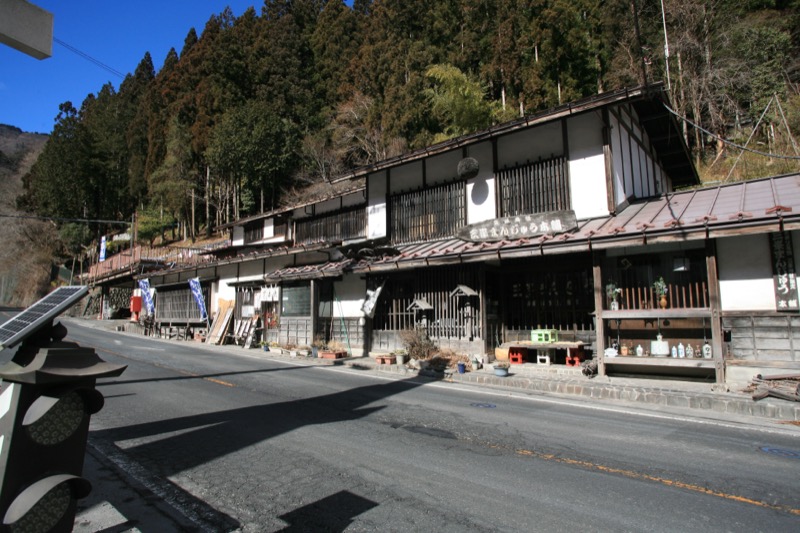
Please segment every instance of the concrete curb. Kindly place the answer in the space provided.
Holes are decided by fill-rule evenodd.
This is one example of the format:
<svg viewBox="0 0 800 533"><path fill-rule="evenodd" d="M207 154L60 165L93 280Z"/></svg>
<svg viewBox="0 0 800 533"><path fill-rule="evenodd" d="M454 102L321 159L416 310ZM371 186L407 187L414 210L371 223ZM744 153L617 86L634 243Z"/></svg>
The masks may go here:
<svg viewBox="0 0 800 533"><path fill-rule="evenodd" d="M800 404L772 398L755 401L746 393L710 391L712 385L684 382L679 380L659 381L666 386L653 385L651 380L642 379L640 383L634 378L601 381L583 376L577 377L562 376L553 372L538 373L534 371L530 375L512 374L507 377L498 377L486 370L464 373L437 373L425 370L421 371L412 370L400 365L379 365L353 360L345 364L378 372L421 376L440 380L503 388L517 389L534 392L578 396L591 399L648 404L683 409L700 410L723 414L754 417L786 422L800 422Z"/></svg>

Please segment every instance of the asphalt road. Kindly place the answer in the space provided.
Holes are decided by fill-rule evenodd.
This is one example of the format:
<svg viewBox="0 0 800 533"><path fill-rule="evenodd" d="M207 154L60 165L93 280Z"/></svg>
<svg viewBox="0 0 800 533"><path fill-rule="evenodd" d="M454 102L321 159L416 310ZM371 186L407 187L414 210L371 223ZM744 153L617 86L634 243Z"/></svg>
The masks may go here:
<svg viewBox="0 0 800 533"><path fill-rule="evenodd" d="M106 397L106 406L92 417L91 444L203 529L214 531L643 531L797 531L800 527L800 439L796 430L770 430L597 405L590 402L413 379L406 380L340 367L310 367L259 358L255 350L239 353L204 348L200 344L165 342L70 325L70 339L95 348L104 360L129 366L120 377L101 381L98 387Z"/></svg>

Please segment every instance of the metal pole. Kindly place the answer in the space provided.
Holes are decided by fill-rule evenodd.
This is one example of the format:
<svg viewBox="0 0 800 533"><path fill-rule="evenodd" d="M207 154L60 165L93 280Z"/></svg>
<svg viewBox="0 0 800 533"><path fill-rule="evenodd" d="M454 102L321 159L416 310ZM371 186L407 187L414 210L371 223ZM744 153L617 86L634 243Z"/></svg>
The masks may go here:
<svg viewBox="0 0 800 533"><path fill-rule="evenodd" d="M666 71L668 91L672 92L671 91L670 73L669 62L669 48L667 32L667 28L665 19L664 0L661 0L662 22L663 26L664 38L664 51Z"/></svg>

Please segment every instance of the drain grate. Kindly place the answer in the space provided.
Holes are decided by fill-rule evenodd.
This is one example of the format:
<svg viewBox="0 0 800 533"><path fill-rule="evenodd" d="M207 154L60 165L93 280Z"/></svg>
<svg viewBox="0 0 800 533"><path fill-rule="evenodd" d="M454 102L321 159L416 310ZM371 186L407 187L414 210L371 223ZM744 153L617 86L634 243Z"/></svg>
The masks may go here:
<svg viewBox="0 0 800 533"><path fill-rule="evenodd" d="M766 453L786 458L796 459L800 459L800 451L787 449L776 448L767 446L764 446L759 449Z"/></svg>
<svg viewBox="0 0 800 533"><path fill-rule="evenodd" d="M470 404L472 407L492 409L496 408L496 404L486 403L472 403Z"/></svg>

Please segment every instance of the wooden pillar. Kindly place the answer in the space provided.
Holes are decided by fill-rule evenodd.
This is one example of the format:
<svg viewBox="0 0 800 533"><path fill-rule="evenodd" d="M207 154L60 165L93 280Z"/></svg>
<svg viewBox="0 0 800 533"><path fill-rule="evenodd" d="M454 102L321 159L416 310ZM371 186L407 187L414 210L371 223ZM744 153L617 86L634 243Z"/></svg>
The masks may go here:
<svg viewBox="0 0 800 533"><path fill-rule="evenodd" d="M603 142L604 166L607 195L607 206L609 212L616 212L616 198L613 175L613 158L611 146L611 134L610 119L608 109L604 107L603 112L603 128L602 132Z"/></svg>
<svg viewBox="0 0 800 533"><path fill-rule="evenodd" d="M483 349L484 353L489 353L492 340L489 332L488 317L488 296L487 281L489 273L485 265L481 263L479 278L480 279L478 311L480 318L479 334L483 341Z"/></svg>
<svg viewBox="0 0 800 533"><path fill-rule="evenodd" d="M311 345L318 330L319 298L319 284L317 280L311 279L310 282L310 297L311 311L310 338L307 343L307 344Z"/></svg>
<svg viewBox="0 0 800 533"><path fill-rule="evenodd" d="M598 362L598 376L605 376L606 372L604 359L605 343L605 326L603 318L603 290L601 260L601 254L593 251L592 256L593 265L592 268L593 274L594 296L596 337L595 346L595 357Z"/></svg>
<svg viewBox="0 0 800 533"><path fill-rule="evenodd" d="M715 240L706 240L706 264L708 283L710 311L711 311L711 329L713 357L715 367L716 387L720 387L724 388L725 380L725 365L723 349L723 335L721 323L721 310L719 284L717 268L716 251Z"/></svg>

